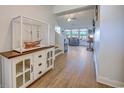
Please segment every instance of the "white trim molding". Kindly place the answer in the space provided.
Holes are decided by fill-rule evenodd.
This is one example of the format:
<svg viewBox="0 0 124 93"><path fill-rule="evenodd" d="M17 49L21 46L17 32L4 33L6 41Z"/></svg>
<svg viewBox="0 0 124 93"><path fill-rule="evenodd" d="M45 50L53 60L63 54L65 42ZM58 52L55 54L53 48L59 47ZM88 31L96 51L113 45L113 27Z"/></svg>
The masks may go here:
<svg viewBox="0 0 124 93"><path fill-rule="evenodd" d="M111 87L121 88L119 87L124 87L124 82L123 82L112 80L108 78L100 76L98 76L97 81L98 82L108 85L113 86Z"/></svg>
<svg viewBox="0 0 124 93"><path fill-rule="evenodd" d="M95 67L96 77L96 81L98 78L98 66L97 65L99 64L97 64L95 52L94 53L94 57L93 55Z"/></svg>

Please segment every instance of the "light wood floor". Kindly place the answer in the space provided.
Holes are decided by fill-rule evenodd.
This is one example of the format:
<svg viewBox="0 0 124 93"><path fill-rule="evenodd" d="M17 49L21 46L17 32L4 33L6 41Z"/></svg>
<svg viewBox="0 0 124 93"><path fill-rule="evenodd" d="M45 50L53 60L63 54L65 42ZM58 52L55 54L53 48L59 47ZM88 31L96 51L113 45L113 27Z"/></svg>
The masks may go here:
<svg viewBox="0 0 124 93"><path fill-rule="evenodd" d="M56 58L55 63L55 69L50 71L43 76L31 85L28 87L33 88L87 88L97 87L106 88L111 86L104 85L96 82L95 77L95 70L92 56L93 56L91 52L86 51L86 48L84 47L69 47L69 49L68 53L64 54L61 55Z"/></svg>

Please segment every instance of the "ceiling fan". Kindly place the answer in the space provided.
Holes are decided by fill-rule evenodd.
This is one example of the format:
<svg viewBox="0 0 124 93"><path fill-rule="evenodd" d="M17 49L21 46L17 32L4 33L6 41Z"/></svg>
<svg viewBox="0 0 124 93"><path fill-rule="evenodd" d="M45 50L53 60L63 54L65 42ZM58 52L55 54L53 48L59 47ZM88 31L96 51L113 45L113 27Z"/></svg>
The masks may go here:
<svg viewBox="0 0 124 93"><path fill-rule="evenodd" d="M77 19L74 17L70 18L67 18L68 23L69 22L74 21Z"/></svg>

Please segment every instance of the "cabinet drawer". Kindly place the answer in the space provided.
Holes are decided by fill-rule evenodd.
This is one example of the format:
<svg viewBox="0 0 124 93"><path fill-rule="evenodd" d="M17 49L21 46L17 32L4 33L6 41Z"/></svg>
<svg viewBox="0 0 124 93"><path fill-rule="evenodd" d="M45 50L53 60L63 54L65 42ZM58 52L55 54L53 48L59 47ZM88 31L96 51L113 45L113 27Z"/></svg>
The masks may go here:
<svg viewBox="0 0 124 93"><path fill-rule="evenodd" d="M34 53L34 60L35 64L39 65L40 64L44 62L45 60L45 51L41 51L41 52Z"/></svg>
<svg viewBox="0 0 124 93"><path fill-rule="evenodd" d="M34 79L36 79L40 77L42 74L43 76L44 70L44 69L40 67L37 67L34 72Z"/></svg>
<svg viewBox="0 0 124 93"><path fill-rule="evenodd" d="M44 51L41 51L37 52L33 54L34 58L34 79L36 79L40 77L44 72L45 68L45 60L46 60L45 56L46 52Z"/></svg>
<svg viewBox="0 0 124 93"><path fill-rule="evenodd" d="M34 65L35 68L39 68L43 69L45 66L45 62L40 62Z"/></svg>
<svg viewBox="0 0 124 93"><path fill-rule="evenodd" d="M45 52L46 51L42 51L34 53L37 58L40 59L44 58Z"/></svg>

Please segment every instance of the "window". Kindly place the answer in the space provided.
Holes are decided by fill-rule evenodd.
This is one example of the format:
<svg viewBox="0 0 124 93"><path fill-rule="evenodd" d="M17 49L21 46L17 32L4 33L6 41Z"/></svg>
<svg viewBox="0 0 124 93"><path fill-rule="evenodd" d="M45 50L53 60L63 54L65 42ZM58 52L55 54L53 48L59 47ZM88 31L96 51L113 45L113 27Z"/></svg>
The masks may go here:
<svg viewBox="0 0 124 93"><path fill-rule="evenodd" d="M70 38L71 36L71 30L65 30L65 34L67 38Z"/></svg>
<svg viewBox="0 0 124 93"><path fill-rule="evenodd" d="M80 29L80 33L79 36L80 34L80 39L86 40L88 34L88 30L86 29Z"/></svg>
<svg viewBox="0 0 124 93"><path fill-rule="evenodd" d="M72 29L72 37L77 38L78 38L78 34L79 30L77 29Z"/></svg>
<svg viewBox="0 0 124 93"><path fill-rule="evenodd" d="M87 34L87 32L85 31L80 31L80 36L86 36Z"/></svg>
<svg viewBox="0 0 124 93"><path fill-rule="evenodd" d="M88 29L75 29L69 30L71 29L66 29L65 32L65 34L67 38L72 38L70 37L74 38L78 38L81 39L86 40L88 33Z"/></svg>
<svg viewBox="0 0 124 93"><path fill-rule="evenodd" d="M56 32L60 34L61 32L61 28L58 26L56 26L55 29Z"/></svg>

